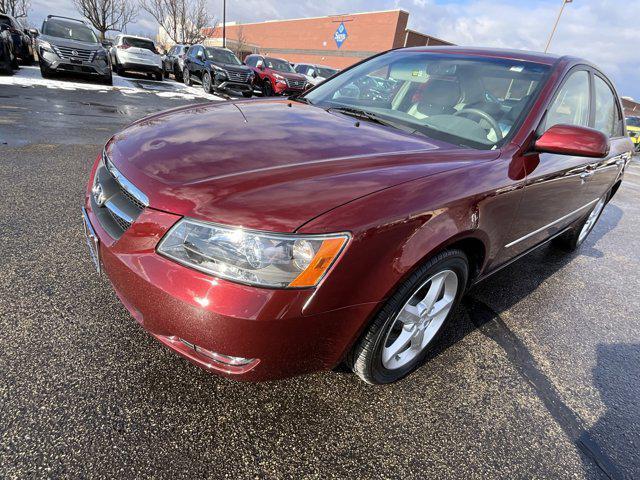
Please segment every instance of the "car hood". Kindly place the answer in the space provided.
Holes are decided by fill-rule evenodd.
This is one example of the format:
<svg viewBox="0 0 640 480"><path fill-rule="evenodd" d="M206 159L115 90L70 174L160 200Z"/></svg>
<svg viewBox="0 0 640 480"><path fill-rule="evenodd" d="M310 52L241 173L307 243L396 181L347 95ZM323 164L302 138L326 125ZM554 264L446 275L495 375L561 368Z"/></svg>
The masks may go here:
<svg viewBox="0 0 640 480"><path fill-rule="evenodd" d="M37 40L47 41L53 45L71 48L90 50L97 50L103 47L100 43L85 42L67 39L46 35L40 35Z"/></svg>
<svg viewBox="0 0 640 480"><path fill-rule="evenodd" d="M497 151L481 152L407 134L397 130L362 121L358 126L354 118L305 104L276 99L231 103L207 104L175 109L140 120L113 137L106 148L115 166L150 198L150 207L199 219L257 229L285 232L293 231L311 219L329 210L370 193L420 177L460 167L482 158L496 158Z"/></svg>

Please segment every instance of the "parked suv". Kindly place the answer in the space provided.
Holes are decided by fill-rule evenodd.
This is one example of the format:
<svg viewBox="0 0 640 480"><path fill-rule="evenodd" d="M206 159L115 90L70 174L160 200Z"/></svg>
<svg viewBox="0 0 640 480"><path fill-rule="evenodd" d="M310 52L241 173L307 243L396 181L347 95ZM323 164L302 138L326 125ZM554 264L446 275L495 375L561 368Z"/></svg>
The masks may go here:
<svg viewBox="0 0 640 480"><path fill-rule="evenodd" d="M117 36L110 50L112 66L114 71L119 75L123 75L127 71L143 72L161 82L164 78L161 57L157 50L154 42L147 38L121 34Z"/></svg>
<svg viewBox="0 0 640 480"><path fill-rule="evenodd" d="M163 60L163 69L166 78L170 74L174 74L176 81L182 81L182 73L184 66L184 60L190 45L178 44L170 48Z"/></svg>
<svg viewBox="0 0 640 480"><path fill-rule="evenodd" d="M205 92L209 93L213 90L218 91L238 91L245 97L250 98L253 94L254 74L252 70L241 63L232 51L225 48L207 47L200 45L194 45L188 50L183 71L183 77L185 85L191 85L194 80L201 84Z"/></svg>
<svg viewBox="0 0 640 480"><path fill-rule="evenodd" d="M69 72L97 77L105 84L112 85L112 76L109 63L108 53L99 41L92 29L81 20L50 15L44 21L37 43L39 62L41 73L44 78L49 78L57 72Z"/></svg>
<svg viewBox="0 0 640 480"><path fill-rule="evenodd" d="M305 76L309 84L315 86L338 73L338 70L327 66L312 64L296 64L294 68L295 71Z"/></svg>
<svg viewBox="0 0 640 480"><path fill-rule="evenodd" d="M307 87L307 81L305 76L295 72L290 63L285 60L261 55L254 54L246 57L245 64L253 69L256 75L255 84L261 89L264 96L283 95L288 95L300 93Z"/></svg>
<svg viewBox="0 0 640 480"><path fill-rule="evenodd" d="M627 131L633 142L635 146L636 151L640 152L640 117L635 116L631 116L626 118L626 123Z"/></svg>
<svg viewBox="0 0 640 480"><path fill-rule="evenodd" d="M17 57L15 56L13 43L8 25L0 25L0 72L5 73L10 75L13 74L13 70L19 68Z"/></svg>
<svg viewBox="0 0 640 480"><path fill-rule="evenodd" d="M0 29L4 25L8 26L8 30L11 36L14 46L14 51L19 60L26 65L31 65L35 60L31 38L27 29L22 26L19 21L10 15L6 14L0 13Z"/></svg>

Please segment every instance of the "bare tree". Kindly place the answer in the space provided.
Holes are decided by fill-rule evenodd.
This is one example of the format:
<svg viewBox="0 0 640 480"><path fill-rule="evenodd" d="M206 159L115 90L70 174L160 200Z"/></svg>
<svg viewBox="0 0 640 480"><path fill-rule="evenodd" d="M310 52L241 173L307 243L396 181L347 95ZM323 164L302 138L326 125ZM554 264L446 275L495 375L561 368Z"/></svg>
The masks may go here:
<svg viewBox="0 0 640 480"><path fill-rule="evenodd" d="M165 31L167 35L173 42L181 44L190 44L199 42L204 39L203 28L210 24L212 20L207 10L206 0L140 0L140 6L152 16Z"/></svg>
<svg viewBox="0 0 640 480"><path fill-rule="evenodd" d="M133 22L137 15L138 11L137 7L128 0L73 0L74 4L79 11L93 26L100 34L101 40L104 40L106 31L123 31L129 23Z"/></svg>
<svg viewBox="0 0 640 480"><path fill-rule="evenodd" d="M31 5L30 0L0 0L0 13L9 14L17 19L27 17L28 11Z"/></svg>
<svg viewBox="0 0 640 480"><path fill-rule="evenodd" d="M248 44L247 39L244 33L243 25L239 24L236 30L237 34L235 40L235 45L233 50L237 57L243 60L242 55L246 51Z"/></svg>

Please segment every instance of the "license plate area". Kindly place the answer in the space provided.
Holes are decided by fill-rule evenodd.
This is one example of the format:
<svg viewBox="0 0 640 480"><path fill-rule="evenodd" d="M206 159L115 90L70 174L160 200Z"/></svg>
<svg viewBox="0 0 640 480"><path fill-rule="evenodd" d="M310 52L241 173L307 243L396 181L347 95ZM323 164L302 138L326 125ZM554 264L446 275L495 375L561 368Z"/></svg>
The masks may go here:
<svg viewBox="0 0 640 480"><path fill-rule="evenodd" d="M72 57L71 59L70 57L70 62L73 64L81 65L82 64L82 60L79 58Z"/></svg>
<svg viewBox="0 0 640 480"><path fill-rule="evenodd" d="M99 276L101 273L101 264L99 254L99 240L91 224L88 216L86 210L82 208L83 221L83 225L86 242L88 247L90 256Z"/></svg>

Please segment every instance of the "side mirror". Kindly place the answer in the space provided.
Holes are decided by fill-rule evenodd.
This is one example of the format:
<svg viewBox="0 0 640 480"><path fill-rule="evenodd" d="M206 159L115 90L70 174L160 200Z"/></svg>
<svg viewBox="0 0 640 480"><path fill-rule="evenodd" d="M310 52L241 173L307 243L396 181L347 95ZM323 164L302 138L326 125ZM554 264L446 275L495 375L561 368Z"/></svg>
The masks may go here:
<svg viewBox="0 0 640 480"><path fill-rule="evenodd" d="M106 49L108 49L112 47L113 45L111 41L105 40L101 42L102 46Z"/></svg>
<svg viewBox="0 0 640 480"><path fill-rule="evenodd" d="M27 32L35 38L36 37L40 34L39 33L38 29L34 28L31 28L30 30L29 28Z"/></svg>
<svg viewBox="0 0 640 480"><path fill-rule="evenodd" d="M560 124L555 125L550 128L535 141L535 150L541 152L588 157L599 158L605 157L609 153L610 147L610 143L608 137L600 131L586 127L571 125Z"/></svg>

